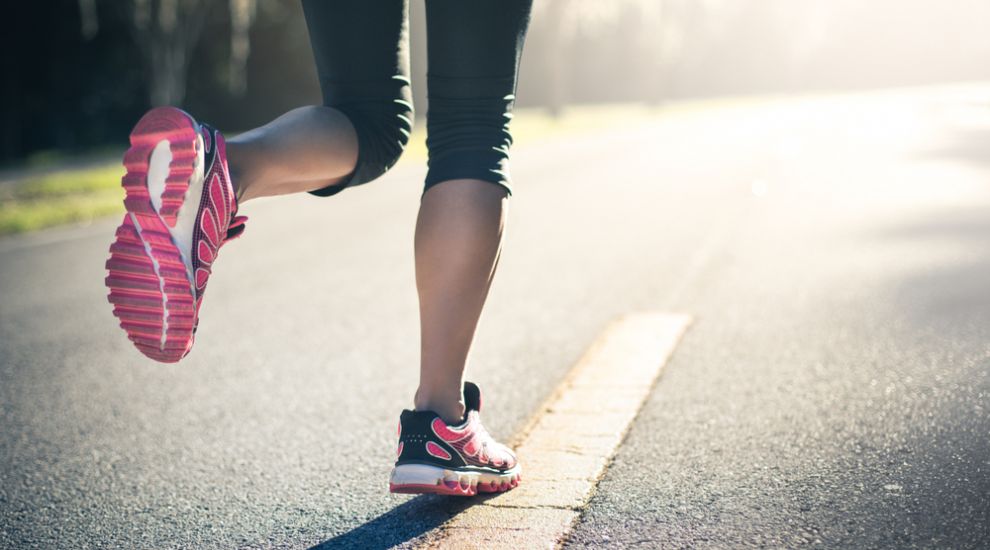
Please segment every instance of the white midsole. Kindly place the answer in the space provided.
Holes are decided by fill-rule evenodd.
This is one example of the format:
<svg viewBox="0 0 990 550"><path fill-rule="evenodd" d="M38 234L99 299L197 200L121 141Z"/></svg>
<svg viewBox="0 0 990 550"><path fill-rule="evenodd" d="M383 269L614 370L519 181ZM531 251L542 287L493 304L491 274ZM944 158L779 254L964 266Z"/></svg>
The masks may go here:
<svg viewBox="0 0 990 550"><path fill-rule="evenodd" d="M203 139L201 133L197 131L196 155L193 172L181 207L178 212L175 226L171 227L162 219L163 224L168 227L172 241L178 249L184 265L194 300L196 292L195 278L192 267L192 256L193 236L205 179L205 155ZM149 167L146 181L152 205L158 213L161 207L161 196L166 186L166 180L169 175L172 156L170 145L167 140L161 140L152 151L149 161Z"/></svg>
<svg viewBox="0 0 990 550"><path fill-rule="evenodd" d="M156 212L160 212L162 204L162 195L166 187L166 179L168 178L173 155L172 154L169 141L165 139L161 139L156 145L152 151L149 159L146 179L146 183L151 203Z"/></svg>
<svg viewBox="0 0 990 550"><path fill-rule="evenodd" d="M391 474L390 483L396 485L436 485L446 481L454 481L464 484L475 485L480 482L489 484L493 483L498 484L512 480L520 474L521 469L519 465L512 469L499 474L484 472L464 472L433 466L421 464L405 464L394 467Z"/></svg>

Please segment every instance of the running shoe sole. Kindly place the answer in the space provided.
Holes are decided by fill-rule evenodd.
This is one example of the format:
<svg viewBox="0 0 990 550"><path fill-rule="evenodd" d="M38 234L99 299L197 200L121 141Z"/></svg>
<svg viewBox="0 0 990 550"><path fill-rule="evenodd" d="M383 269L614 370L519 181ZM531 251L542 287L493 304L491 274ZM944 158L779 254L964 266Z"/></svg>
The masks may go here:
<svg viewBox="0 0 990 550"><path fill-rule="evenodd" d="M202 159L199 131L194 121L179 109L161 106L150 111L141 118L130 134L130 146L122 161L127 171L121 180L127 196L124 201L127 212L112 244L106 266L110 273L104 281L110 290L108 301L114 305L113 312L135 346L148 357L163 362L176 362L186 355L192 346L195 323L195 287L179 248L172 239L169 228L175 226L178 215ZM165 144L172 158L165 171L151 168L153 154L164 154Z"/></svg>
<svg viewBox="0 0 990 550"><path fill-rule="evenodd" d="M415 494L427 493L454 496L474 496L480 493L495 493L507 491L518 486L521 479L519 467L501 473L461 469L452 469L422 464L405 464L395 466L391 474L389 486L392 493Z"/></svg>

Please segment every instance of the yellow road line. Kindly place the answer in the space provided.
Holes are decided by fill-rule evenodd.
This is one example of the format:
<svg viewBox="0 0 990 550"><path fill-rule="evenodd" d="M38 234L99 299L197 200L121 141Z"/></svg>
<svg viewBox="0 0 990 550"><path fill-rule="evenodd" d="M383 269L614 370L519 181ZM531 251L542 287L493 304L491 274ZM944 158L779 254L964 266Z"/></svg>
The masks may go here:
<svg viewBox="0 0 990 550"><path fill-rule="evenodd" d="M516 449L522 466L522 482L518 488L482 501L457 515L425 539L422 548L556 548L568 534L653 386L656 379L690 322L688 316L653 312L626 314L614 321L595 341L517 439Z"/></svg>

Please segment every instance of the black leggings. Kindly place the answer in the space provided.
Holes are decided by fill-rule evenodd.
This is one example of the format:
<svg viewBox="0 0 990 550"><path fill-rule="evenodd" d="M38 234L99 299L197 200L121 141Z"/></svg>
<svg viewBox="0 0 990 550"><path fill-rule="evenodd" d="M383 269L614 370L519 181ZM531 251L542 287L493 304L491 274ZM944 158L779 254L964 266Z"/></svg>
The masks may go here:
<svg viewBox="0 0 990 550"><path fill-rule="evenodd" d="M427 144L429 151L429 168L423 193L438 182L462 178L479 179L501 185L511 194L507 154L512 141L509 129L520 58L533 0L425 0L428 35L428 91ZM325 105L342 111L356 128L359 150L356 169L344 182L310 192L315 195L328 196L378 178L395 164L407 143L413 124L413 108L409 76L407 0L302 0Z"/></svg>

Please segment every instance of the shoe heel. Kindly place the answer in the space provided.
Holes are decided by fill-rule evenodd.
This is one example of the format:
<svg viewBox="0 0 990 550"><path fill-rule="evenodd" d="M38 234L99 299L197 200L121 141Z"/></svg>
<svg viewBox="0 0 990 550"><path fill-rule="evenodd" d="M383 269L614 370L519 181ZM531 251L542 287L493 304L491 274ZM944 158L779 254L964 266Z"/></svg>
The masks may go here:
<svg viewBox="0 0 990 550"><path fill-rule="evenodd" d="M160 216L169 228L174 226L196 168L198 153L198 127L189 115L175 107L158 107L147 112L136 124L130 135L131 146L124 155L123 163L127 171L121 182L126 192L124 203L128 212L145 216ZM156 210L153 206L148 186L148 173L152 151L163 140L168 142L172 157L161 195L160 208Z"/></svg>

